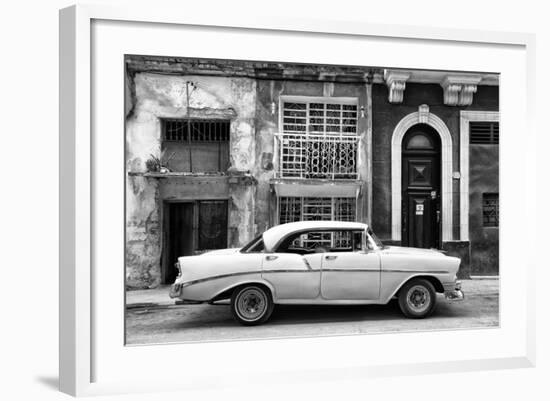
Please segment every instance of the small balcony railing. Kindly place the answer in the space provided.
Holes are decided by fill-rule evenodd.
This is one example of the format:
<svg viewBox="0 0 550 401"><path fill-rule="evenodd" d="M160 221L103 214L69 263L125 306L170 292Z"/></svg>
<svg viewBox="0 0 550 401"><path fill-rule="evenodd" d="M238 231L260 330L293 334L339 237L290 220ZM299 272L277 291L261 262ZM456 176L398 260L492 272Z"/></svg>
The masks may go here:
<svg viewBox="0 0 550 401"><path fill-rule="evenodd" d="M359 136L354 134L312 134L278 133L276 139L279 165L278 172L278 178L329 179L357 179L357 157Z"/></svg>

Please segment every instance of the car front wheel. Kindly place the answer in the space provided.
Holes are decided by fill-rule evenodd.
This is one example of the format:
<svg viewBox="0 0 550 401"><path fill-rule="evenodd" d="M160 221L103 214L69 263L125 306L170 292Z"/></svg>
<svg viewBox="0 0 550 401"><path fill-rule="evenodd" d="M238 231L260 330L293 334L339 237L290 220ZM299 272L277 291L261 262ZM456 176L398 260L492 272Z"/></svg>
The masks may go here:
<svg viewBox="0 0 550 401"><path fill-rule="evenodd" d="M401 288L398 299L400 308L404 315L410 318L423 318L429 316L435 308L436 302L436 293L433 285L428 281L424 279L412 279Z"/></svg>
<svg viewBox="0 0 550 401"><path fill-rule="evenodd" d="M274 307L270 291L261 286L255 285L248 285L235 290L231 298L231 307L234 318L240 323L244 325L256 325L261 324L268 320L271 315Z"/></svg>

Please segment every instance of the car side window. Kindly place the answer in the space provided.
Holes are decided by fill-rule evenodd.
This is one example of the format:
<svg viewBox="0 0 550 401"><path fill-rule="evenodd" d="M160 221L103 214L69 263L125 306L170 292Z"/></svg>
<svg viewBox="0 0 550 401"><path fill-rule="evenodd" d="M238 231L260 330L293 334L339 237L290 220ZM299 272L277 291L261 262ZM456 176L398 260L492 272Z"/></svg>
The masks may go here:
<svg viewBox="0 0 550 401"><path fill-rule="evenodd" d="M363 250L363 231L357 231L347 230L345 231L336 231L333 235L332 243L331 252L358 252Z"/></svg>
<svg viewBox="0 0 550 401"><path fill-rule="evenodd" d="M258 242L248 249L247 253L259 253L264 252L264 244L263 240L259 240Z"/></svg>
<svg viewBox="0 0 550 401"><path fill-rule="evenodd" d="M362 250L362 231L344 230L313 230L291 235L283 240L277 250L277 252L286 253L295 253L301 255L315 253L338 252L350 252Z"/></svg>

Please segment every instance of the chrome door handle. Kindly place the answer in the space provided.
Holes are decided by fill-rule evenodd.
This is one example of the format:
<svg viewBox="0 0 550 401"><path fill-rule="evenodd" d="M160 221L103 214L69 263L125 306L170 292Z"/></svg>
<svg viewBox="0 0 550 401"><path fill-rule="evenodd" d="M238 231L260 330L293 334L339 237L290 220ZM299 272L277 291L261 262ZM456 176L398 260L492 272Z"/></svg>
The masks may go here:
<svg viewBox="0 0 550 401"><path fill-rule="evenodd" d="M271 256L266 256L266 260L270 261L274 260L278 258L278 256L270 255Z"/></svg>
<svg viewBox="0 0 550 401"><path fill-rule="evenodd" d="M334 255L329 255L324 257L326 258L324 259L329 260L334 260L338 257Z"/></svg>

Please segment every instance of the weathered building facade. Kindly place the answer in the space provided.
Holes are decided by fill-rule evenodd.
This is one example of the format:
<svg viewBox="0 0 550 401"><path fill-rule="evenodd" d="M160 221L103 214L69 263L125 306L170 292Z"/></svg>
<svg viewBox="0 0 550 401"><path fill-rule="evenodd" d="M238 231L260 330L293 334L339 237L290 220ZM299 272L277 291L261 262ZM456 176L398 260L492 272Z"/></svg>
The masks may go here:
<svg viewBox="0 0 550 401"><path fill-rule="evenodd" d="M272 225L298 220L326 219L368 222L385 243L441 248L462 258L461 275L498 273L498 75L484 74L388 69L369 67L327 66L160 57L132 56L126 57L126 274L128 287L152 287L173 281L175 275L174 264L176 257L218 248L239 247Z"/></svg>

